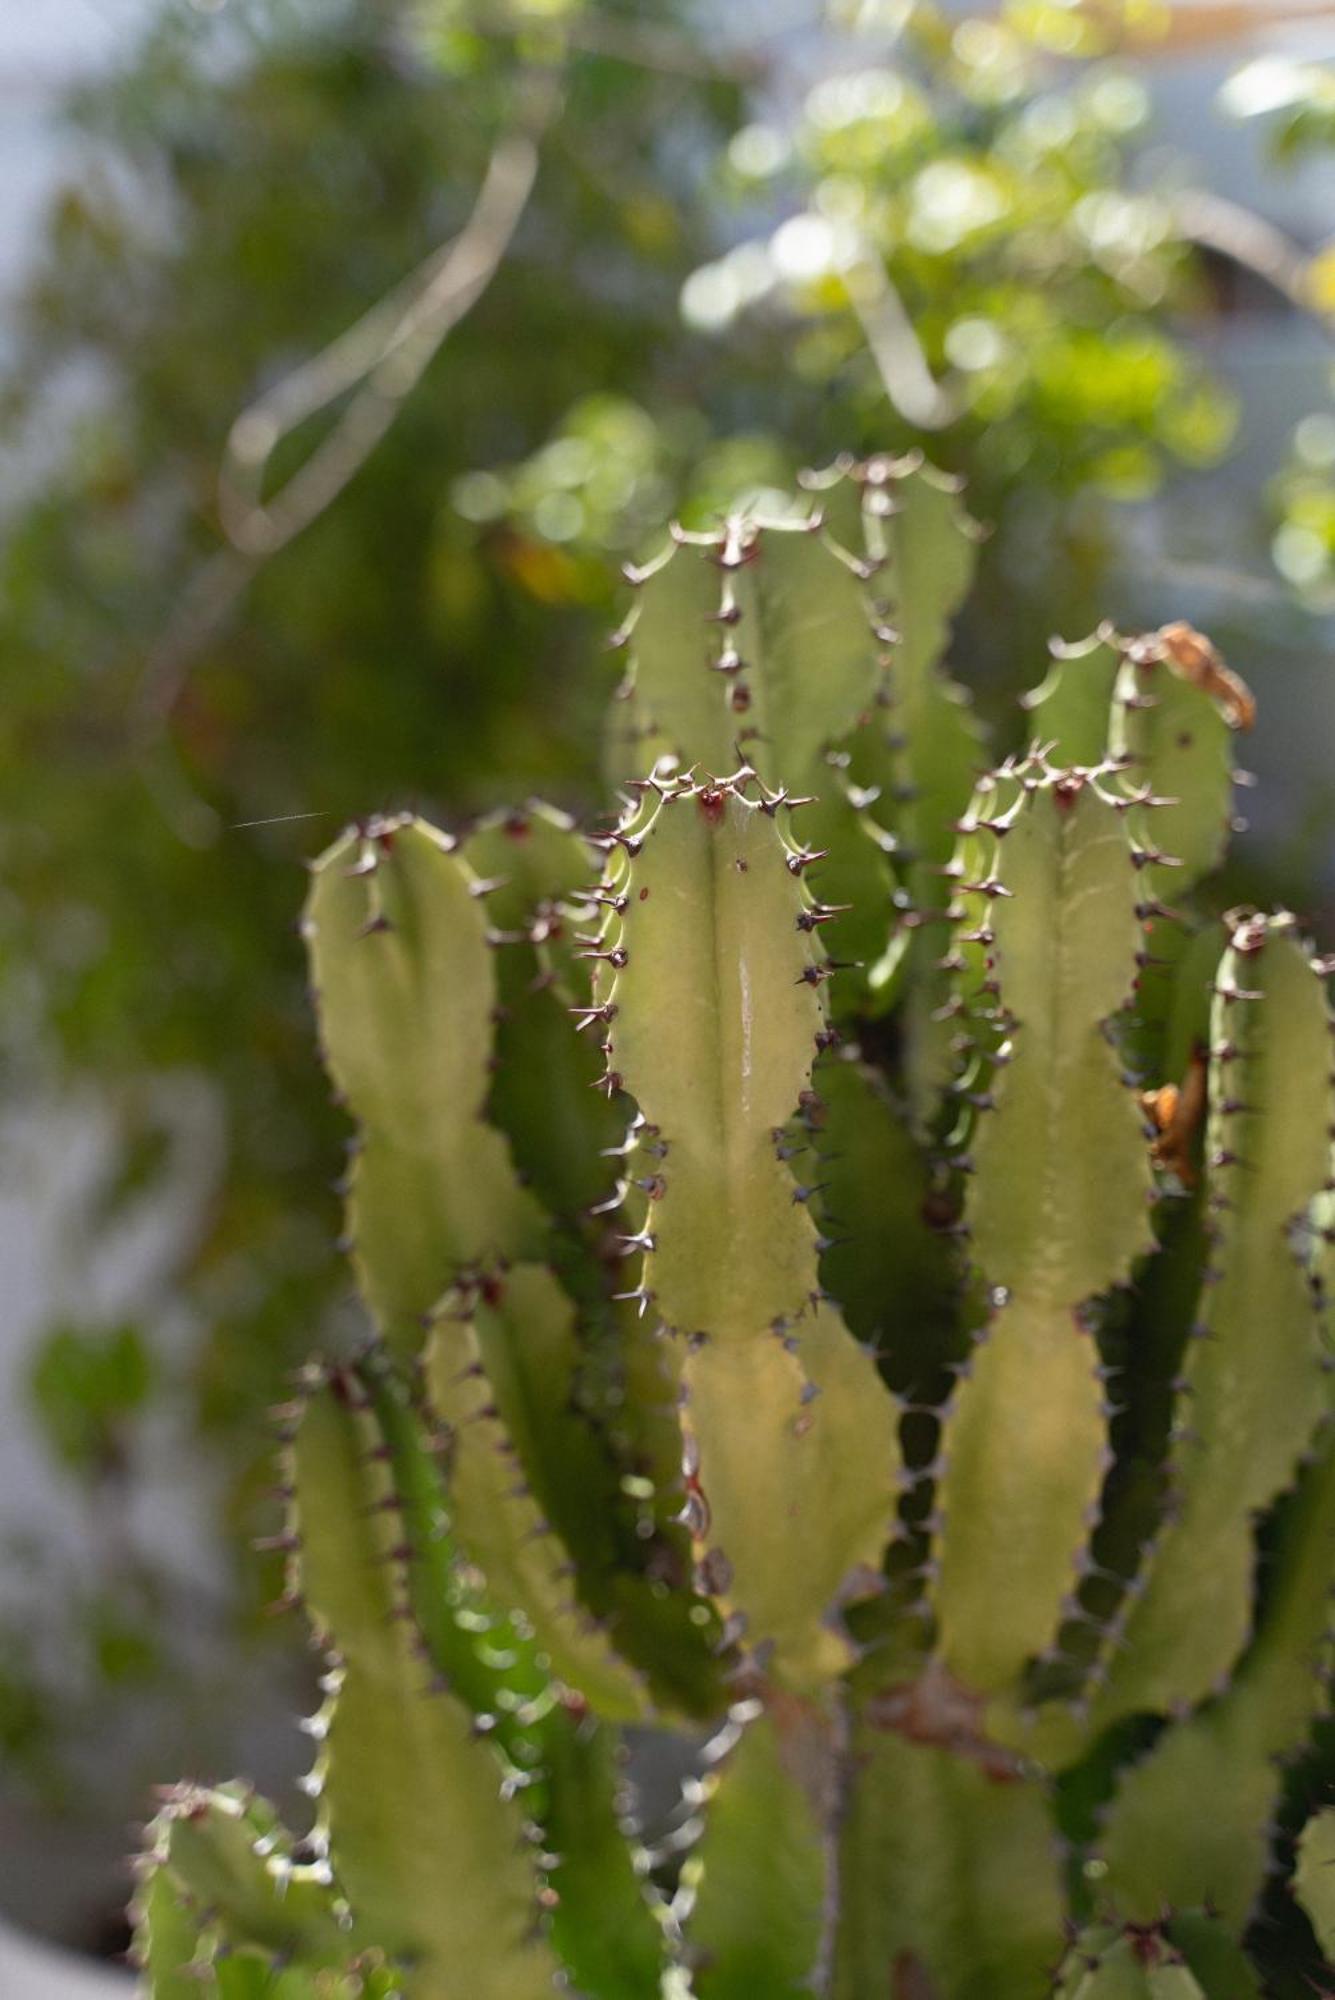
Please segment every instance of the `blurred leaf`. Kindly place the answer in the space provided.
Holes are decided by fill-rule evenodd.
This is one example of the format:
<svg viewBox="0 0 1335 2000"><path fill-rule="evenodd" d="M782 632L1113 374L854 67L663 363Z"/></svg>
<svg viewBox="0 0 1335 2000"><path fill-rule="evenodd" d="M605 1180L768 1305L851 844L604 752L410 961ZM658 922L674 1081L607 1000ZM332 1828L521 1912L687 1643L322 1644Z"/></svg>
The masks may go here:
<svg viewBox="0 0 1335 2000"><path fill-rule="evenodd" d="M48 1447L57 1461L89 1484L120 1469L124 1461L126 1424L143 1408L155 1383L155 1368L138 1328L126 1325L103 1333L66 1325L51 1331L37 1348L29 1367L29 1389L36 1415Z"/></svg>

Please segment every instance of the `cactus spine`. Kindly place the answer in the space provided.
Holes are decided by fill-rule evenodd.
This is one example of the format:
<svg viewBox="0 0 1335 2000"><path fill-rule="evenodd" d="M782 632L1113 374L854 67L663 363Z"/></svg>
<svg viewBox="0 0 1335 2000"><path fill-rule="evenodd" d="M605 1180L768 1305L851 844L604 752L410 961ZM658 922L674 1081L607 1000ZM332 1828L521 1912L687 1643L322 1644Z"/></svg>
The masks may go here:
<svg viewBox="0 0 1335 2000"><path fill-rule="evenodd" d="M813 476L787 513L683 536L638 574L607 747L622 806L593 842L543 806L486 820L457 840L406 816L354 828L316 864L305 921L323 1048L355 1127L347 1232L371 1327L357 1351L308 1370L287 1420L291 1588L327 1661L326 1702L313 1721L315 1821L299 1843L243 1788L175 1794L154 1824L137 1906L139 1951L154 2000L522 2000L566 1990L592 2000L1122 2000L1251 2000L1274 1970L1250 1921L1277 1870L1285 1774L1326 1704L1335 1559L1335 1435L1329 1419L1330 1029L1323 973L1288 916L1208 912L1229 818L1231 745L1251 698L1205 640L1183 627L1062 647L1028 705L1029 748L993 767L943 658L975 537L952 489L916 460L878 460ZM713 1730L671 1825L637 1826L623 1758L627 1742ZM1316 1978L1332 1932L1327 1815L1300 1842L1296 1876Z"/></svg>

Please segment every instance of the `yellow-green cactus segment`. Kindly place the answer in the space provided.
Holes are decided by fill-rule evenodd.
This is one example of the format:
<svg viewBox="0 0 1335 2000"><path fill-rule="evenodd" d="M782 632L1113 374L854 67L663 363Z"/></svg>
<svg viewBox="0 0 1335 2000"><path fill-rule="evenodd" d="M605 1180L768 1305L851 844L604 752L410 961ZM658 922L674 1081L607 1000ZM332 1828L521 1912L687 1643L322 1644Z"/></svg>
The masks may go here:
<svg viewBox="0 0 1335 2000"><path fill-rule="evenodd" d="M768 1710L755 1703L741 1704L710 1750L710 1766L696 1799L705 1830L683 1869L684 1937L696 2000L805 2000L822 1989L833 1904L833 1827L838 1807L835 1733L831 1718L817 1707L779 1698Z"/></svg>
<svg viewBox="0 0 1335 2000"><path fill-rule="evenodd" d="M1234 919L1231 945L1219 964L1212 1017L1206 1181L1214 1250L1183 1372L1184 1391L1170 1466L1171 1514L1148 1560L1143 1591L1131 1607L1106 1688L1093 1706L1095 1727L1138 1709L1163 1712L1205 1697L1229 1671L1248 1638L1253 1611L1253 1517L1287 1487L1325 1405L1320 1316L1293 1234L1328 1175L1330 1032L1323 984L1286 917Z"/></svg>
<svg viewBox="0 0 1335 2000"><path fill-rule="evenodd" d="M147 1870L133 1902L134 1941L133 1952L152 2000L200 2000L208 1993L218 1934L201 1921L201 1913L194 1909L160 1859L150 1854L141 1865Z"/></svg>
<svg viewBox="0 0 1335 2000"><path fill-rule="evenodd" d="M325 1057L332 1077L360 1128L347 1207L355 1267L369 1306L387 1340L398 1353L414 1353L421 1344L423 1321L463 1268L495 1255L541 1254L545 1222L535 1201L519 1186L505 1141L484 1123L497 983L478 886L443 835L423 822L404 818L348 832L317 862L304 920Z"/></svg>
<svg viewBox="0 0 1335 2000"><path fill-rule="evenodd" d="M623 1827L617 1729L594 1719L582 1697L563 1696L553 1679L531 1617L505 1613L481 1590L477 1566L463 1559L444 1491L440 1455L413 1417L396 1377L368 1362L363 1371L400 1506L402 1532L410 1557L405 1583L433 1667L475 1714L490 1743L514 1765L513 1785L521 1786L526 1814L542 1827L548 1883L558 1900L551 1919L552 1946L587 2000L656 2000L664 1945L662 1924L637 1870L637 1851ZM575 1624L581 1643L597 1644L581 1614ZM567 1603L574 1585L568 1572L561 1580ZM505 1504L516 1497L512 1470ZM430 1377L434 1347L429 1345L425 1367Z"/></svg>
<svg viewBox="0 0 1335 2000"><path fill-rule="evenodd" d="M1114 633L1105 628L1083 640L1071 643L1054 640L1050 643L1050 664L1044 680L1020 700L1028 716L1031 741L1043 748L1054 766L1096 768L1108 762L1114 690L1122 664L1122 651Z"/></svg>
<svg viewBox="0 0 1335 2000"><path fill-rule="evenodd" d="M836 553L822 532L819 517L765 522L738 515L715 535L687 537L637 577L638 595L630 628L631 677L639 715L673 748L681 768L698 767L703 774L724 777L746 756L769 782L798 792L823 791L822 753L854 729L875 699L884 671L857 567ZM638 760L627 776L644 776L647 768Z"/></svg>
<svg viewBox="0 0 1335 2000"><path fill-rule="evenodd" d="M952 623L972 584L981 532L963 506L961 481L927 464L919 451L897 458L882 454L861 462L841 458L829 469L803 475L803 484L815 497L823 521L834 540L868 565L874 596L894 631L896 701L912 724L916 703L947 651Z"/></svg>
<svg viewBox="0 0 1335 2000"><path fill-rule="evenodd" d="M583 1407L582 1351L574 1311L551 1274L540 1266L519 1266L506 1273L500 1285L483 1282L472 1299L472 1322L497 1411L543 1516L565 1544L575 1562L577 1587L587 1610L607 1623L620 1653L651 1675L664 1701L717 1713L718 1687L709 1626L695 1622L699 1603L688 1594L664 1595L645 1570L655 1552L675 1563L687 1550L675 1532L668 1548L637 1535L622 1470ZM678 1454L682 1438L674 1407Z"/></svg>
<svg viewBox="0 0 1335 2000"><path fill-rule="evenodd" d="M645 1858L625 1817L627 1806L618 1732L586 1714L562 1708L554 1711L543 1726L545 1772L543 1834L550 1856L549 1883L557 1900L551 1919L552 1941L582 2000L660 2000L666 1957L665 1913L645 1877Z"/></svg>
<svg viewBox="0 0 1335 2000"><path fill-rule="evenodd" d="M359 1366L358 1375L370 1401L377 1434L376 1450L386 1466L399 1522L406 1597L434 1670L477 1717L487 1716L489 1741L523 1779L539 1762L538 1727L557 1698L551 1676L540 1663L532 1635L523 1621L485 1591L479 1572L466 1558L455 1529L445 1482L441 1439L424 1419L420 1399L380 1355L371 1354Z"/></svg>
<svg viewBox="0 0 1335 2000"><path fill-rule="evenodd" d="M906 1062L910 1108L918 1128L926 1128L949 1072L949 1026L939 1017L945 991L940 963L949 891L941 871L951 855L954 823L964 811L982 763L981 735L965 694L943 667L950 630L973 576L979 532L961 505L958 483L924 464L919 453L898 460L882 456L845 469L844 483L820 494L835 533L848 536L869 570L875 629L888 650L887 705L878 730L863 733L851 747L855 776L881 793L874 811L895 836L903 908L883 954L867 973L873 1004L888 1007L906 981ZM848 490L860 493L860 516L854 519Z"/></svg>
<svg viewBox="0 0 1335 2000"><path fill-rule="evenodd" d="M1243 1948L1216 1913L1189 1910L1167 1918L1162 1925L1163 1937L1181 1956L1208 2000L1264 2000L1260 1984Z"/></svg>
<svg viewBox="0 0 1335 2000"><path fill-rule="evenodd" d="M343 1966L367 1940L355 1936L350 1915L337 1907L329 1869L325 1864L295 1864L290 1837L269 1805L235 1784L208 1791L186 1785L174 1790L151 1829L151 1857L156 1870L167 1875L198 1928L216 1927L221 1945L231 1949L247 1946L282 1957L299 1956L308 1966Z"/></svg>
<svg viewBox="0 0 1335 2000"><path fill-rule="evenodd" d="M953 621L968 593L975 572L980 531L963 506L961 481L941 472L914 453L901 460L872 459L863 469L867 554L874 562L884 556L886 568L876 576L876 596L884 600L896 637L894 677L896 707L910 739L916 734L916 706L946 653Z"/></svg>
<svg viewBox="0 0 1335 2000"><path fill-rule="evenodd" d="M866 719L884 690L887 650L875 631L864 583L864 564L835 550L814 516L763 522L739 515L713 535L689 536L638 577L639 599L629 625L633 703L654 725L625 776L638 778L651 769L650 746L671 751L670 768L723 777L746 758L769 783L812 798L805 830L809 845L828 855L821 878L831 910L829 945L842 970L835 991L859 986L859 966L881 950L894 886L881 842L846 771L847 758L827 755Z"/></svg>
<svg viewBox="0 0 1335 2000"><path fill-rule="evenodd" d="M634 1097L656 1150L643 1231L642 1306L670 1332L688 1340L682 1371L685 1423L699 1459L697 1485L711 1524L695 1536L710 1593L745 1617L749 1644L775 1648L775 1671L799 1685L845 1665L848 1649L824 1622L850 1573L878 1570L893 1516L898 1460L895 1404L831 1307L819 1308L818 1240L805 1187L784 1156L784 1127L810 1086L812 1062L823 1024L813 910L800 885L804 856L785 842L772 796L748 799L740 785L668 786L622 834L605 889L618 962L603 1005L610 1075Z"/></svg>
<svg viewBox="0 0 1335 2000"><path fill-rule="evenodd" d="M348 1377L336 1376L310 1394L299 1423L291 1457L295 1515L302 1541L293 1569L317 1633L336 1656L331 1698L322 1715L317 1777L320 1838L358 1921L383 1949L402 1961L405 2000L456 2000L461 1965L478 2000L549 2000L556 1987L556 1963L538 1925L542 1879L525 1839L523 1809L503 1788L503 1767L463 1706L449 1690L432 1691L396 1576L396 1527L383 1503L394 1498L375 1448L377 1436Z"/></svg>
<svg viewBox="0 0 1335 2000"><path fill-rule="evenodd" d="M1299 1900L1312 1925L1326 1959L1335 1960L1335 1809L1318 1813L1308 1824L1300 1837L1294 1887Z"/></svg>
<svg viewBox="0 0 1335 2000"><path fill-rule="evenodd" d="M878 1590L880 1565L893 1527L899 1457L896 1408L873 1364L831 1309L824 1308L792 1325L789 1348L766 1336L746 1342L704 1341L685 1357L683 1419L695 1469L688 1509L699 1557L697 1575L777 1681L795 1689L811 1689L851 1665L852 1651L836 1617L841 1602Z"/></svg>
<svg viewBox="0 0 1335 2000"><path fill-rule="evenodd" d="M324 1968L310 1969L247 1948L233 1955L219 1954L214 1963L211 1985L196 1990L220 2000L399 2000L408 1990L395 1971L358 1966L343 1973Z"/></svg>
<svg viewBox="0 0 1335 2000"><path fill-rule="evenodd" d="M1214 1908L1238 1932L1247 1923L1268 1872L1285 1763L1304 1749L1316 1718L1325 1709L1333 1647L1331 1594L1335 1584L1335 1423L1327 1420L1316 1455L1307 1466L1280 1525L1259 1631L1222 1695L1160 1738L1148 1756L1125 1776L1108 1813L1100 1843L1104 1869L1100 1887L1131 1918L1149 1921L1162 1906Z"/></svg>
<svg viewBox="0 0 1335 2000"><path fill-rule="evenodd" d="M1053 1642L1088 1534L1107 1452L1107 1423L1094 1343L1079 1316L1085 1302L1128 1277L1134 1257L1152 1247L1148 1210L1152 1176L1138 1108L1104 1028L1130 992L1140 936L1135 872L1121 813L1092 780L1031 770L1008 818L995 822L992 862L982 881L961 882L962 908L982 903L981 933L1000 1003L979 1015L980 1030L1002 1062L974 1136L965 1220L995 1310L947 1415L940 1500L944 1523L936 1601L941 1652L950 1669L971 1688L991 1695L1013 1685L1025 1664ZM977 829L964 850L976 859Z"/></svg>
<svg viewBox="0 0 1335 2000"><path fill-rule="evenodd" d="M455 1533L466 1556L480 1569L492 1597L525 1617L553 1675L612 1720L635 1720L647 1710L646 1693L637 1675L616 1655L607 1636L579 1599L578 1573L569 1548L545 1516L532 1487L524 1459L502 1415L499 1395L484 1363L473 1321L461 1311L443 1316L430 1337L423 1364L431 1408L451 1427L448 1484ZM551 1311L549 1273L522 1267L510 1279L536 1282L534 1311ZM524 1322L524 1304L517 1300L510 1308Z"/></svg>
<svg viewBox="0 0 1335 2000"><path fill-rule="evenodd" d="M796 870L797 852L786 843L774 817L733 787L683 788L662 802L636 844L616 934L625 963L617 969L608 1004L609 1066L665 1145L661 1191L650 1208L644 1274L659 1317L676 1333L705 1333L718 1342L754 1337L801 1312L816 1289L817 1229L775 1140L809 1085L817 1038L824 1026L819 990L823 965L812 932L798 928L809 907Z"/></svg>
<svg viewBox="0 0 1335 2000"><path fill-rule="evenodd" d="M1151 1927L1123 1933L1105 1925L1079 1935L1072 1944L1056 1989L1055 2000L1216 2000L1215 1994L1207 1995L1178 1951L1159 1930Z"/></svg>
<svg viewBox="0 0 1335 2000"><path fill-rule="evenodd" d="M878 1993L931 1994L939 2000L1028 2000L1045 1992L1062 1947L1065 1908L1056 1833L1048 1800L1041 1788L1003 1770L988 1770L964 1748L940 1748L873 1725L861 1716L849 1744L849 1767L856 1775L841 1829L838 1864L840 1909L832 1988L833 2000L865 2000Z"/></svg>
<svg viewBox="0 0 1335 2000"><path fill-rule="evenodd" d="M1162 802L1153 814L1154 845L1169 859L1150 858L1145 877L1151 893L1171 903L1222 862L1230 831L1232 788L1232 729L1237 725L1236 704L1207 680L1188 677L1170 635L1188 635L1190 659L1209 644L1184 626L1124 642L1124 660L1114 691L1110 752L1124 761L1131 786L1146 789Z"/></svg>

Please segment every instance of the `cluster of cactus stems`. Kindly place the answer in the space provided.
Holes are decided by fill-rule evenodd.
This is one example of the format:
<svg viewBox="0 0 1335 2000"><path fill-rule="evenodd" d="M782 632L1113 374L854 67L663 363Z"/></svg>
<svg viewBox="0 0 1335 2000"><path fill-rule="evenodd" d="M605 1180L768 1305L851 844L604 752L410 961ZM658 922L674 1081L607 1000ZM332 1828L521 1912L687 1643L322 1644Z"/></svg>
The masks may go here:
<svg viewBox="0 0 1335 2000"><path fill-rule="evenodd" d="M290 1584L328 1665L310 1783L315 1824L295 1839L245 1787L173 1792L153 1826L137 1902L138 1948L153 2000L532 2000L564 1991L591 2000L1191 2000L1261 1995L1255 1915L1278 1879L1309 1971L1335 1943L1335 1813L1281 1826L1286 1777L1328 1701L1335 1552L1335 1445L1325 1319L1331 1228L1331 1035L1324 974L1287 915L1211 914L1208 887L1232 823L1232 743L1252 717L1248 690L1188 626L1059 648L1027 706L1030 749L996 767L943 658L977 540L953 487L915 460L878 460L813 477L788 514L675 537L635 585L606 752L621 814L593 841L540 805L451 836L409 816L355 826L315 865L305 924L325 1059L356 1128L347 1193L349 1246L375 1338L305 1376L285 1442ZM700 1745L676 1818L639 1825L626 1764L659 1731Z"/></svg>

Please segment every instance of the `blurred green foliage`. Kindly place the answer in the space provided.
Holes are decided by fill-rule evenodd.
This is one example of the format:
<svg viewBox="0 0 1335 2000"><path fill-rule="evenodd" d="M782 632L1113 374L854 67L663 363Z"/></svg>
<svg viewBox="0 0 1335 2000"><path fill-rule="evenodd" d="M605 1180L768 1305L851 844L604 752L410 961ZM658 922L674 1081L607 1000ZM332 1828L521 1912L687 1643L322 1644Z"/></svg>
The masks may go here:
<svg viewBox="0 0 1335 2000"><path fill-rule="evenodd" d="M0 727L11 1058L27 1062L34 1034L56 1075L92 1071L106 1083L185 1064L210 1076L226 1104L228 1168L180 1286L207 1328L194 1387L204 1422L247 1434L327 1310L334 1201L319 1194L338 1143L309 1045L303 972L292 929L302 856L347 815L401 799L435 799L460 812L489 803L502 762L522 783L577 795L602 677L583 673L587 633L572 620L554 630L540 593L524 586L528 539L511 530L484 539L449 506L451 478L536 445L591 382L652 399L649 381L679 365L668 349L679 282L703 241L695 168L737 119L738 94L727 82L690 87L591 58L572 69L523 242L380 453L299 546L258 575L235 613L176 668L169 658L200 567L218 547L214 484L229 424L251 396L394 286L464 216L503 113L510 58L462 83L427 63L411 33L413 11L255 0L216 18L167 6L130 67L79 96L72 108L81 159L53 210L42 260L25 298L5 403L11 438L61 437L6 537L0 639L10 695ZM132 1093L125 1098L121 1196L163 1166ZM685 165L647 138L669 111Z"/></svg>
<svg viewBox="0 0 1335 2000"><path fill-rule="evenodd" d="M48 1333L31 1358L29 1377L32 1402L40 1427L56 1459L89 1486L124 1472L126 1465L125 1428L143 1408L155 1384L155 1366L138 1327L127 1324L107 1331L60 1324Z"/></svg>
<svg viewBox="0 0 1335 2000"><path fill-rule="evenodd" d="M1272 556L1281 574L1310 605L1325 612L1335 607L1335 410L1329 407L1307 413L1295 427L1286 464L1272 482L1269 496L1273 519ZM1251 61L1231 76L1220 95L1223 108L1237 119L1264 121L1268 152L1280 166L1292 166L1335 146L1335 66L1274 52ZM1335 336L1335 235L1333 231L1306 263L1299 280L1305 304L1326 328L1328 338ZM1333 364L1327 379L1335 402L1335 368Z"/></svg>
<svg viewBox="0 0 1335 2000"><path fill-rule="evenodd" d="M315 1066L294 918L300 861L352 815L409 804L454 820L531 789L578 807L596 791L596 716L616 671L600 651L617 584L610 556L634 557L667 511L703 522L740 491L763 494L836 450L929 448L970 480L974 513L997 522L961 649L975 678L1026 677L1049 630L1092 623L1113 500L1147 492L1169 460L1201 463L1227 444L1232 411L1178 339L1171 316L1196 298L1191 263L1162 205L1125 188L1125 156L1146 118L1143 92L1127 74L1052 59L1096 51L1070 7L950 21L929 7L850 6L840 71L816 82L790 117L773 47L734 48L703 7L560 0L233 0L217 13L166 0L133 60L71 103L77 163L53 208L0 403L7 435L35 470L0 557L0 648L9 694L0 723L0 961L7 969L8 1055L51 1083L92 1073L116 1099L124 1148L107 1204L165 1176L165 1157L134 1080L174 1066L204 1072L225 1108L226 1169L171 1290L204 1330L189 1387L204 1431L235 1450L235 1519L248 1522L259 1487L254 1415L344 1302L330 1293L335 1197L320 1190L340 1137ZM385 443L301 538L250 574L228 556L218 514L217 473L237 413L389 293L462 224L525 78L559 79L534 198L494 284L450 338ZM68 1334L43 1351L40 1398L56 1455L78 1473L130 1414L93 1351ZM870 352L868 327L891 299L945 402L928 425ZM328 415L282 441L271 469L281 482L328 432Z"/></svg>

